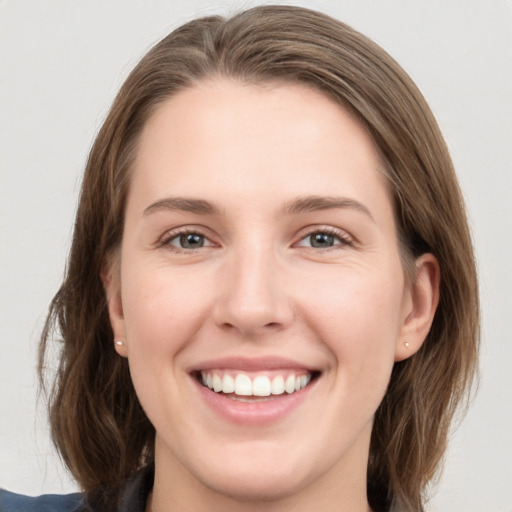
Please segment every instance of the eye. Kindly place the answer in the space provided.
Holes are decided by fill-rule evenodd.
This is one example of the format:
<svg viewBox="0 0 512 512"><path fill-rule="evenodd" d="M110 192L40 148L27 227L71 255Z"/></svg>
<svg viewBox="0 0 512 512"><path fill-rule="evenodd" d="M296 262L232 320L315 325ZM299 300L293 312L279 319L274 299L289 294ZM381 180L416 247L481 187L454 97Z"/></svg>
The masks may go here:
<svg viewBox="0 0 512 512"><path fill-rule="evenodd" d="M301 247L310 247L316 249L328 249L340 245L353 245L350 239L340 233L334 232L327 230L323 230L321 231L317 231L310 233L299 241L298 246Z"/></svg>
<svg viewBox="0 0 512 512"><path fill-rule="evenodd" d="M176 237L171 241L170 245L175 245L185 249L195 249L203 247L205 243L205 237L197 233L186 233L188 234L183 234Z"/></svg>
<svg viewBox="0 0 512 512"><path fill-rule="evenodd" d="M161 244L165 246L169 246L178 250L196 250L205 247L210 247L214 245L207 237L202 234L197 232L187 231L188 232L171 233Z"/></svg>

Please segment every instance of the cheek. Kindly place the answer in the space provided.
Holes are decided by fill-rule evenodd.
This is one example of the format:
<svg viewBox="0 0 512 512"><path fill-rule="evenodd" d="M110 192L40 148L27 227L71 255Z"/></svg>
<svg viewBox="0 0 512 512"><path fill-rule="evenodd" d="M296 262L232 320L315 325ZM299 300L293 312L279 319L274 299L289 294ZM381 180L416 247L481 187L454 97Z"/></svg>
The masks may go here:
<svg viewBox="0 0 512 512"><path fill-rule="evenodd" d="M167 268L160 266L133 269L127 264L123 282L122 296L128 347L143 346L147 355L178 350L197 331L204 316L205 304L210 300L201 277L190 272L172 272Z"/></svg>
<svg viewBox="0 0 512 512"><path fill-rule="evenodd" d="M374 336L368 338L368 333L380 331L383 338L392 333L397 335L401 321L402 300L403 294L403 277L398 272L388 273L373 271L368 268L355 270L346 268L331 272L322 279L311 280L303 282L302 301L305 313L311 320L318 322L318 326L328 331L329 339L346 338L346 341L364 345L370 344L375 341Z"/></svg>
<svg viewBox="0 0 512 512"><path fill-rule="evenodd" d="M184 275L163 265L138 263L132 265L127 257L122 273L122 295L130 372L139 400L154 425L164 425L168 423L167 415L169 411L179 411L185 407L186 398L179 390L184 376L179 367L179 355L193 340L204 322L206 307L209 297L201 288L202 277L197 275Z"/></svg>
<svg viewBox="0 0 512 512"><path fill-rule="evenodd" d="M373 272L368 268L355 270L346 268L332 273L329 279L324 279L324 286L310 286L304 289L301 311L311 330L322 344L326 346L331 353L334 367L345 384L342 389L348 390L360 383L362 387L360 392L371 394L373 389L380 398L386 387L394 362L395 350L400 331L402 311L403 277L401 272Z"/></svg>

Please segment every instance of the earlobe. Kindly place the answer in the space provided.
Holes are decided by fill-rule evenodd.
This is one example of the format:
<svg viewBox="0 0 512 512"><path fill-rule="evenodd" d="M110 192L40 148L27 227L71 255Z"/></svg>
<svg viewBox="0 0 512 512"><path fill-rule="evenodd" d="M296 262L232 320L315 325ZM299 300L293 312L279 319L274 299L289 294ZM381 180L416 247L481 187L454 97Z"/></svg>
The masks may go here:
<svg viewBox="0 0 512 512"><path fill-rule="evenodd" d="M439 300L440 271L438 262L434 255L427 253L419 257L415 262L416 270L414 282L410 286L409 294L408 309L405 314L395 352L395 361L400 361L406 359L416 353L421 347L427 336L433 321Z"/></svg>
<svg viewBox="0 0 512 512"><path fill-rule="evenodd" d="M126 333L120 286L119 269L117 261L113 258L109 258L109 260L104 266L102 270L101 277L107 300L107 305L111 327L114 335L114 347L118 354L124 357L127 357Z"/></svg>

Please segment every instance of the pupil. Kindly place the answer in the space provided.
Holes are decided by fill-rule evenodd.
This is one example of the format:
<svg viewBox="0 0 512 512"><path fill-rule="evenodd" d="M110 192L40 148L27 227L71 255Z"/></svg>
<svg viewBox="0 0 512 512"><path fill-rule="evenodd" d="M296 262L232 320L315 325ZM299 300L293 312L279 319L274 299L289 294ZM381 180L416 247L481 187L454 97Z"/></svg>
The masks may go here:
<svg viewBox="0 0 512 512"><path fill-rule="evenodd" d="M204 242L202 235L191 233L193 234L185 234L180 236L180 243L183 248L195 248L202 247Z"/></svg>
<svg viewBox="0 0 512 512"><path fill-rule="evenodd" d="M310 241L312 246L318 248L325 247L329 247L333 245L334 239L333 235L332 235L325 233L316 233L312 235L311 234Z"/></svg>

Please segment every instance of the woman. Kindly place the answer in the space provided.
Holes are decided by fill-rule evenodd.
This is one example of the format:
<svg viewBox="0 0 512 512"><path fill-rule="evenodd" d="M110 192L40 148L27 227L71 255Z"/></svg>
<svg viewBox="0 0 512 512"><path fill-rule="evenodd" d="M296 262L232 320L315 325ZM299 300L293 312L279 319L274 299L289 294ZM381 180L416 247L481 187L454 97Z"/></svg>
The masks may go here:
<svg viewBox="0 0 512 512"><path fill-rule="evenodd" d="M463 204L447 150L430 111L411 80L385 52L349 27L318 13L294 7L260 7L228 19L199 19L176 30L147 54L123 86L93 146L85 173L66 279L54 300L42 339L40 365L43 369L49 336L56 324L64 341L58 376L51 394L52 430L63 458L85 493L67 501L78 508L84 503L93 510L365 510L423 510L425 487L435 474L446 443L449 421L469 386L475 365L478 334L478 302L474 262Z"/></svg>

